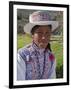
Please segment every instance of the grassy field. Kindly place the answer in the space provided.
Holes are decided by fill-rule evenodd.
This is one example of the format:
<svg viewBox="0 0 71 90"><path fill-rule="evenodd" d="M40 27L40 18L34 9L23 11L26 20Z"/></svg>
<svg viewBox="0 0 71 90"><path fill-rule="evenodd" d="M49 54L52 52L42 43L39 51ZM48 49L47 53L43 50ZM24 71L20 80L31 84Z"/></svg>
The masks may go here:
<svg viewBox="0 0 71 90"><path fill-rule="evenodd" d="M51 45L51 47L56 59L56 68L57 78L62 78L63 76L63 47L62 43L56 42L52 42Z"/></svg>
<svg viewBox="0 0 71 90"><path fill-rule="evenodd" d="M63 76L63 44L59 41L52 41L51 43L51 47L54 54L55 54L56 60L56 77L58 78L62 78ZM18 47L16 48L18 49L28 44L32 41L31 36L27 34L25 35L18 34L18 35L17 39L18 37L17 41L18 39L17 43ZM56 39L59 39L59 37L56 37Z"/></svg>

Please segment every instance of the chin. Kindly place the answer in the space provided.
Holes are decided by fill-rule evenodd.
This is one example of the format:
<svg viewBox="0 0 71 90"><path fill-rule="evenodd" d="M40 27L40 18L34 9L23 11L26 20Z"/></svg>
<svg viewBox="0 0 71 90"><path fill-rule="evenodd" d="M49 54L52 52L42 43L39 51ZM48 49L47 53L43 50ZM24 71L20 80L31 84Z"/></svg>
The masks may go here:
<svg viewBox="0 0 71 90"><path fill-rule="evenodd" d="M46 48L48 46L44 44L40 44L39 47L42 48Z"/></svg>

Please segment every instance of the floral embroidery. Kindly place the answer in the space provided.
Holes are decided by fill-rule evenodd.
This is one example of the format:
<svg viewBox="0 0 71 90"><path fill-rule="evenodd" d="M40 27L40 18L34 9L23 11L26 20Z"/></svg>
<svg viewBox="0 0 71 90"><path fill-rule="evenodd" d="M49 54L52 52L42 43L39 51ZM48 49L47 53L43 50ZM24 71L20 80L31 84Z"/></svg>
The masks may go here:
<svg viewBox="0 0 71 90"><path fill-rule="evenodd" d="M51 61L55 60L55 58L53 54L51 54L50 53L49 58Z"/></svg>
<svg viewBox="0 0 71 90"><path fill-rule="evenodd" d="M37 62L37 57L34 48L36 49L39 49L33 44L30 45L30 47L27 47L26 51L25 49L22 51L23 52L23 54L25 53L25 55L24 56L22 55L23 58L25 57L26 58L26 80L35 80L35 79L47 79L49 76L48 75L49 75L49 72L50 72L52 64L53 65L54 62L54 59L55 59L54 55L50 51L46 51L45 55L46 54L46 57L45 57L45 66L43 65L44 63L43 62L41 63L41 61L43 61L44 60L44 54L42 56L38 53L38 57L40 61L40 63L39 62ZM40 69L39 69L39 67L38 67L38 63L40 64L42 64L42 65L40 65ZM41 69L43 69L42 67L44 66L44 70L41 70ZM42 74L42 77L40 77L41 75ZM40 70L40 73L39 73L39 70ZM42 73L43 71L44 73ZM37 51L38 52L39 50ZM39 55L40 55L40 58ZM35 47L33 48L33 47ZM26 53L25 53L26 52ZM52 67L53 68L53 67Z"/></svg>

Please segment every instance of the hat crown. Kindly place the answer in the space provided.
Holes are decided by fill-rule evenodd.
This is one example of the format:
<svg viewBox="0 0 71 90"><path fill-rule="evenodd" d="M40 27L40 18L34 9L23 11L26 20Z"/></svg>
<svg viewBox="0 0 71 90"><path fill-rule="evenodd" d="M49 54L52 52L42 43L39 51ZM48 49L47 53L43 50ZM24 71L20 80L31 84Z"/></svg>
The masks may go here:
<svg viewBox="0 0 71 90"><path fill-rule="evenodd" d="M38 11L33 13L32 13L29 18L29 21L30 23L42 21L51 21L51 17L50 16L47 12L43 11Z"/></svg>
<svg viewBox="0 0 71 90"><path fill-rule="evenodd" d="M42 25L40 26L45 25L52 25L52 31L56 29L58 26L58 21L57 21L53 19L51 14L47 11L36 11L38 12L33 12L29 17L29 23L28 23L24 26L24 30L25 32L30 34L32 29L35 25Z"/></svg>

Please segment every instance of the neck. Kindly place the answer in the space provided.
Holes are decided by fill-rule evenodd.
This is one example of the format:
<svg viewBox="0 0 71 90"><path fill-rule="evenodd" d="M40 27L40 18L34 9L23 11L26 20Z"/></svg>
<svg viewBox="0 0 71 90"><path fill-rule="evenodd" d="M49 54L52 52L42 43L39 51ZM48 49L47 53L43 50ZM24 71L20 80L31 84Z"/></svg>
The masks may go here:
<svg viewBox="0 0 71 90"><path fill-rule="evenodd" d="M38 50L44 50L45 52L46 48L39 47L35 42L34 42L33 41L34 47Z"/></svg>
<svg viewBox="0 0 71 90"><path fill-rule="evenodd" d="M35 44L35 46L39 49L43 49L48 50L48 48L51 52L52 51L50 45L50 43L48 43L48 45L44 48L39 47L33 40L33 44Z"/></svg>

